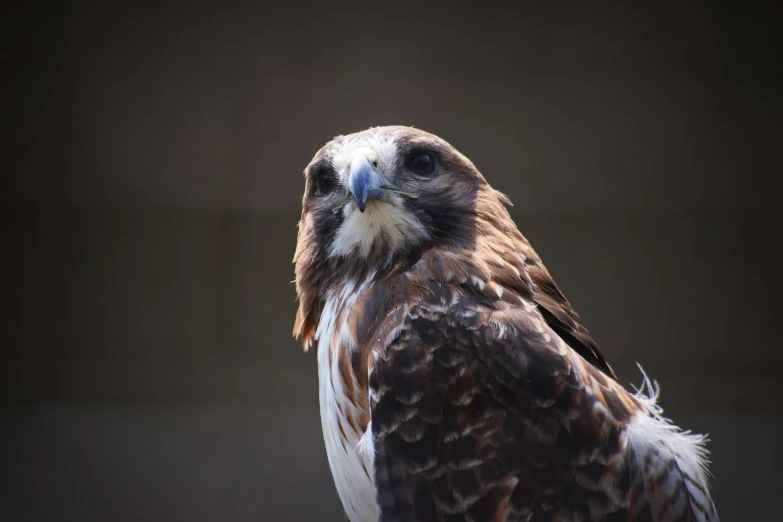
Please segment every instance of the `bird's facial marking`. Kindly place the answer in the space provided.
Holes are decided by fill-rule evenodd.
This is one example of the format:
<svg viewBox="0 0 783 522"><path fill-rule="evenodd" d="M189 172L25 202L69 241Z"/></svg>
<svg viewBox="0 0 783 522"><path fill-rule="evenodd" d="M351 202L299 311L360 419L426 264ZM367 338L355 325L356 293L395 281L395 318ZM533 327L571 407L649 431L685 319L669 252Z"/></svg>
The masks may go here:
<svg viewBox="0 0 783 522"><path fill-rule="evenodd" d="M321 164L314 172L314 180L313 187L316 196L322 197L328 195L337 187L338 183L337 176L329 164Z"/></svg>
<svg viewBox="0 0 783 522"><path fill-rule="evenodd" d="M398 185L401 172L409 168L406 162L424 176L432 174L434 154L417 159L410 155L410 151L402 158L398 140L388 132L370 131L336 139L327 152L330 166L336 177L336 185L342 186L343 193L333 208L333 212L339 215L341 220L328 247L328 257L369 256L373 251L384 250L390 256L403 249L407 249L429 238L430 234L427 228L405 204L405 199L414 198L417 194L401 189Z"/></svg>
<svg viewBox="0 0 783 522"><path fill-rule="evenodd" d="M380 243L387 248L389 256L404 248L408 248L418 242L429 238L429 232L416 216L403 207L399 202L387 202L368 205L363 214L356 205L346 205L343 210L344 218L336 233L328 254L333 257L356 255L363 257L369 256L375 247ZM401 196L391 195L387 199L399 199Z"/></svg>
<svg viewBox="0 0 783 522"><path fill-rule="evenodd" d="M331 163L334 169L345 184L349 176L352 164L357 158L365 159L380 176L385 177L393 172L396 165L398 150L393 136L382 132L376 132L372 130L339 138L334 141L330 148L329 154Z"/></svg>
<svg viewBox="0 0 783 522"><path fill-rule="evenodd" d="M304 201L303 219L314 233L318 260L370 260L374 263L387 264L407 253L414 253L432 243L463 239L469 236L475 189L483 180L469 161L446 142L425 132L405 127L383 127L336 138L321 149L306 171L309 188Z"/></svg>

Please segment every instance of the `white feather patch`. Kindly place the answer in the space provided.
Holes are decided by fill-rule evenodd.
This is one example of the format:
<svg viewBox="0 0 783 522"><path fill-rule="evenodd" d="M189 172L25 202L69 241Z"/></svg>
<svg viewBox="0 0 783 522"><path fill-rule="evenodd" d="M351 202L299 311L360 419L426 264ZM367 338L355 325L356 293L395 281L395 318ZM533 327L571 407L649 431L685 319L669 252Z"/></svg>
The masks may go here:
<svg viewBox="0 0 783 522"><path fill-rule="evenodd" d="M360 439L357 445L357 451L368 458L371 465L371 470L374 465L375 453L374 442L372 432L372 422L370 421L365 432Z"/></svg>
<svg viewBox="0 0 783 522"><path fill-rule="evenodd" d="M712 508L711 501L694 483L699 485L705 493L708 489L708 473L709 455L705 445L708 439L705 435L693 434L689 431L684 431L672 423L670 419L663 417L663 410L657 403L660 391L658 383L651 381L640 366L639 367L643 375L643 382L634 395L651 415L641 412L636 414L629 425L626 433L627 443L634 451L639 469L643 469L644 457L650 455L661 455L657 458L673 458L682 474L689 478L683 481L692 499L702 507L704 511L709 513ZM678 487L681 479L674 477L668 487ZM668 484L662 484L661 488L666 488ZM697 516L704 515L698 511Z"/></svg>
<svg viewBox="0 0 783 522"><path fill-rule="evenodd" d="M354 156L358 152L370 152L373 159L377 160L381 171L391 168L395 164L397 156L397 147L393 137L381 128L376 128L357 134L339 137L331 158L332 166L344 181Z"/></svg>
<svg viewBox="0 0 783 522"><path fill-rule="evenodd" d="M373 201L368 203L364 213L360 212L356 205L350 203L344 207L344 219L337 231L330 249L330 256L342 256L357 255L361 257L368 257L375 241L384 241L390 255L428 238L429 232L416 216L397 204L399 196L389 196L391 201Z"/></svg>
<svg viewBox="0 0 783 522"><path fill-rule="evenodd" d="M316 334L318 345L319 402L323 434L329 463L337 491L350 522L377 522L377 511L372 473L372 435L365 441L371 427L361 437L350 429L340 430L339 423L348 427L346 415L358 416L357 409L347 397L340 378L338 365L339 358L334 354L329 365L329 351L336 349L351 349L350 343L346 343L344 326L337 323L349 315L340 311L354 302L358 293L365 287L365 283L356 288L355 284L347 283L341 292L328 295Z"/></svg>
<svg viewBox="0 0 783 522"><path fill-rule="evenodd" d="M654 416L637 415L629 427L629 435L637 445L650 447L656 445L662 445L669 449L686 465L686 469L705 483L708 472L709 454L705 446L708 439L707 435L693 434L689 431L684 431L672 423L670 419L663 417L663 408L657 403L660 392L660 387L657 382L651 381L640 366L638 366L643 375L643 382L634 395Z"/></svg>

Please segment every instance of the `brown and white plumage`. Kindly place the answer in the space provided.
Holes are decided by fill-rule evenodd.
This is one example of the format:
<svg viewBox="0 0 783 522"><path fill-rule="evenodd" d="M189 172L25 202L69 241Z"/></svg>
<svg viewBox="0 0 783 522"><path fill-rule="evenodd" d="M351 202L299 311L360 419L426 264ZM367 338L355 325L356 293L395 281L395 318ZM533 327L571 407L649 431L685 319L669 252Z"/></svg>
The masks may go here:
<svg viewBox="0 0 783 522"><path fill-rule="evenodd" d="M718 521L709 495L703 439L678 429L662 416L655 402L657 392L631 394L622 387L578 317L507 212L505 196L492 189L471 162L441 138L409 127L383 127L336 138L320 150L305 171L306 186L295 261L300 304L294 331L307 347L317 344L322 424L331 470L347 516L352 522L519 521Z"/></svg>

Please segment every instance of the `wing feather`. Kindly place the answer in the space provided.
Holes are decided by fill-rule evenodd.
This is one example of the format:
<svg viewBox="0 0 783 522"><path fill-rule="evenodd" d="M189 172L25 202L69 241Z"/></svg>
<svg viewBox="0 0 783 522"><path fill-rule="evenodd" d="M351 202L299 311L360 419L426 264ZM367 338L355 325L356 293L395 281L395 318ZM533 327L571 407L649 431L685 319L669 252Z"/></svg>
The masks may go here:
<svg viewBox="0 0 783 522"><path fill-rule="evenodd" d="M556 333L534 307L487 305L477 300L457 297L458 289L453 287L455 305L443 307L445 288L440 287L430 302L424 301L410 308L398 335L378 357L370 372L372 434L376 453L374 464L380 522L491 521L534 520L569 521L573 520L674 521L718 521L703 479L687 460L694 449L691 438L676 448L677 437L689 437L661 419L654 408L625 391L613 378L578 356ZM672 443L651 442L650 427L663 429ZM650 419L647 426L634 424L638 418Z"/></svg>

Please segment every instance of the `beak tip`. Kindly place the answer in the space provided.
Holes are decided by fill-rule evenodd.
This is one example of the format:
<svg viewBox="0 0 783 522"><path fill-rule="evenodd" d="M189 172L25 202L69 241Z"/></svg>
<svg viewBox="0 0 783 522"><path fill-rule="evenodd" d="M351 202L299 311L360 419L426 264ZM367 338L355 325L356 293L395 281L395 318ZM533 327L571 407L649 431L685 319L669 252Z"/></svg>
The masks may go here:
<svg viewBox="0 0 783 522"><path fill-rule="evenodd" d="M366 206L366 199L359 196L358 197L354 195L352 199L353 199L354 203L361 213L364 213Z"/></svg>

